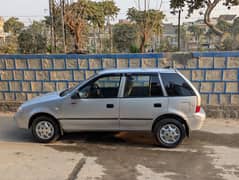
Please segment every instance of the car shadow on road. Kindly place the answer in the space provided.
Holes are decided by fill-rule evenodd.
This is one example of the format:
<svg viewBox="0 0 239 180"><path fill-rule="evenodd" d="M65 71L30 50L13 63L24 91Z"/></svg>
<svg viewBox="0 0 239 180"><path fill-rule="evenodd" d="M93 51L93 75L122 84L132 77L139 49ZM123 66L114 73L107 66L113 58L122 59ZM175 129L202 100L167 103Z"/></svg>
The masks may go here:
<svg viewBox="0 0 239 180"><path fill-rule="evenodd" d="M135 146L142 147L153 147L157 144L156 143L152 134L151 133L143 132L82 132L78 133L67 133L59 140L63 143L67 144L71 144L76 143L76 144L85 143L95 144L108 145Z"/></svg>
<svg viewBox="0 0 239 180"><path fill-rule="evenodd" d="M137 146L142 147L149 146L151 147L155 145L154 139L151 133L137 132L80 132L78 133L66 133L60 138L58 142L66 144L79 143L86 143L107 145L118 145ZM36 143L36 142L32 135L30 130L19 129L14 121L13 120L11 116L7 117L1 118L0 123L0 142L5 142L28 143Z"/></svg>
<svg viewBox="0 0 239 180"><path fill-rule="evenodd" d="M104 145L115 145L124 146L147 147L156 147L156 143L154 138L151 133L143 132L81 132L79 133L66 133L58 142L65 144L74 144L72 143L79 144L86 143ZM234 147L239 147L239 134L218 134L209 132L201 131L194 131L190 136L190 138L186 138L184 142L183 141L183 146L192 147L197 146L208 145L212 145ZM0 142L6 142L29 143L37 143L32 136L30 131L23 130L18 128L14 122L11 117L5 117L0 119Z"/></svg>
<svg viewBox="0 0 239 180"><path fill-rule="evenodd" d="M152 133L142 132L117 132L119 133L113 132L82 132L80 133L72 133L66 134L59 140L63 143L68 144L80 144L85 143L105 145L131 146L140 147L148 147L152 148L154 147L158 147L154 137ZM194 131L189 138L186 137L184 141L182 146L187 147L192 147L190 148L208 145L225 146L230 147L239 148L239 134L218 134L210 132L200 131Z"/></svg>

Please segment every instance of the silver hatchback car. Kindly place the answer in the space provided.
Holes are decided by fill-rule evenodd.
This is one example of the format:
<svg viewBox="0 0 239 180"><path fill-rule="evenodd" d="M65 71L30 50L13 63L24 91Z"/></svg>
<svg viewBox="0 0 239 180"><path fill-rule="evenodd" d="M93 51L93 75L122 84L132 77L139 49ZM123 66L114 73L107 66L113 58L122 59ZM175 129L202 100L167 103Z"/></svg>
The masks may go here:
<svg viewBox="0 0 239 180"><path fill-rule="evenodd" d="M58 92L49 93L26 102L20 106L14 118L20 128L30 129L36 140L42 143L48 143L56 140L64 133L82 131L149 131L153 133L159 145L165 147L174 147L181 143L185 136L188 136L190 131L200 129L205 119L205 113L201 106L201 100L200 95L192 83L188 80L178 71L174 69L116 69L102 71L85 81L74 87Z"/></svg>

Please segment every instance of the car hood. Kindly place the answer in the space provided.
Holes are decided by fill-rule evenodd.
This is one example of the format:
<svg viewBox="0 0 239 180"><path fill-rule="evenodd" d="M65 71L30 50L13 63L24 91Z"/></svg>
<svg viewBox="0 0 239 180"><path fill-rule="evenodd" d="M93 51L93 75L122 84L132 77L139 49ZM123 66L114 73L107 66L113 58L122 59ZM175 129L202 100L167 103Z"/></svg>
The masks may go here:
<svg viewBox="0 0 239 180"><path fill-rule="evenodd" d="M50 92L52 93L48 93L34 98L30 100L25 102L25 103L22 104L22 107L28 106L30 105L42 103L49 102L49 101L56 100L60 98L59 93L60 92Z"/></svg>

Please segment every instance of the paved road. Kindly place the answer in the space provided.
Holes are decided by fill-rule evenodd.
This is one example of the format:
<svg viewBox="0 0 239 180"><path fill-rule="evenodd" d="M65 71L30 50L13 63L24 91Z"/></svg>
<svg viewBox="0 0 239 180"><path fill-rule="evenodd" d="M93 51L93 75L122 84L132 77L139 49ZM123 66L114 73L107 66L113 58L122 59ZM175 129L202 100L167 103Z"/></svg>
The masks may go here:
<svg viewBox="0 0 239 180"><path fill-rule="evenodd" d="M124 132L116 134L110 133L87 133L67 134L61 140L56 143L47 145L35 143L30 133L26 131L18 129L12 120L11 115L0 115L0 168L1 180L30 179L44 179L71 180L75 179L84 180L146 180L172 180L176 179L179 180L192 179L196 180L207 179L224 179L233 180L239 179L239 121L231 120L208 120L202 130L194 133L189 139L186 139L182 145L175 149L165 149L156 147L150 134L144 133L128 133Z"/></svg>

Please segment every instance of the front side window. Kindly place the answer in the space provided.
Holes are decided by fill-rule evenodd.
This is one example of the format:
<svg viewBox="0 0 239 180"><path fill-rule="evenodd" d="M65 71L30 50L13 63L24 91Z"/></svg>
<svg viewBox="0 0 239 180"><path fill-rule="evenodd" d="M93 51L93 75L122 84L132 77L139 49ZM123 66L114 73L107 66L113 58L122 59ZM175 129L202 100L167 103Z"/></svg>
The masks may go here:
<svg viewBox="0 0 239 180"><path fill-rule="evenodd" d="M190 86L179 74L175 73L161 73L161 77L165 88L168 95L169 96L195 96L195 94L193 90Z"/></svg>
<svg viewBox="0 0 239 180"><path fill-rule="evenodd" d="M139 97L158 97L163 96L163 91L162 93L161 85L159 79L158 74L151 74L147 75L141 74L135 75L127 75L126 78L124 93L124 97L130 97L128 98Z"/></svg>
<svg viewBox="0 0 239 180"><path fill-rule="evenodd" d="M85 86L81 89L79 90L79 94L81 98L117 98L120 85L121 76L119 75L105 75L107 76L103 76L92 81Z"/></svg>

